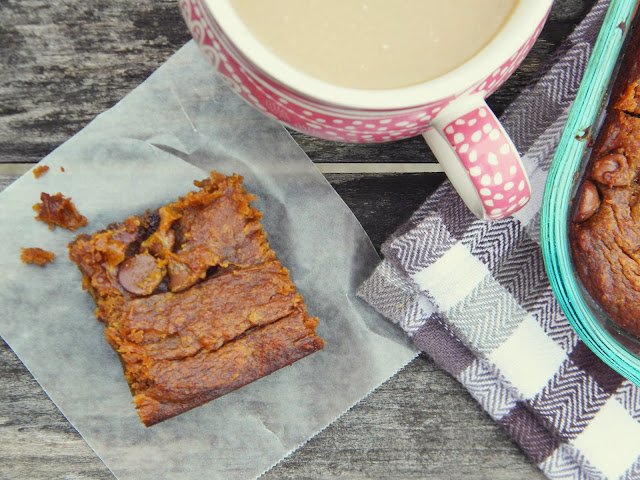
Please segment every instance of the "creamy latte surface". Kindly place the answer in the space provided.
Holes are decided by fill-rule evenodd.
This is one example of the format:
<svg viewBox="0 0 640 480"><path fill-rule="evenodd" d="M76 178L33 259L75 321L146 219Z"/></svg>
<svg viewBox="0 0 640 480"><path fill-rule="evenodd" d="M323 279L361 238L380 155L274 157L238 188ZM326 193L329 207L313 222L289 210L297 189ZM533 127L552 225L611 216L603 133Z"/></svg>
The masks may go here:
<svg viewBox="0 0 640 480"><path fill-rule="evenodd" d="M337 85L363 89L386 89L408 86L433 79L456 68L475 55L496 35L514 10L518 0L229 0L236 12L255 37L276 55L295 68L318 79Z"/></svg>

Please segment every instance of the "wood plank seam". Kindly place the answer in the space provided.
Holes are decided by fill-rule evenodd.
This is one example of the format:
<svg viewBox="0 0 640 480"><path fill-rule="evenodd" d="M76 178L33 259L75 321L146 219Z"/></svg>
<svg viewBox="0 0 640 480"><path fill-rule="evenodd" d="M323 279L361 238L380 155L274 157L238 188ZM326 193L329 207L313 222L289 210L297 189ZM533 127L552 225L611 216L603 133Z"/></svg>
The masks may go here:
<svg viewBox="0 0 640 480"><path fill-rule="evenodd" d="M396 163L392 162L386 163L362 162L343 162L339 163L329 162L318 162L314 165L324 174L388 174L411 173L438 173L443 172L442 167L437 163ZM0 166L0 175L21 175L27 172L34 164L30 163L2 163Z"/></svg>

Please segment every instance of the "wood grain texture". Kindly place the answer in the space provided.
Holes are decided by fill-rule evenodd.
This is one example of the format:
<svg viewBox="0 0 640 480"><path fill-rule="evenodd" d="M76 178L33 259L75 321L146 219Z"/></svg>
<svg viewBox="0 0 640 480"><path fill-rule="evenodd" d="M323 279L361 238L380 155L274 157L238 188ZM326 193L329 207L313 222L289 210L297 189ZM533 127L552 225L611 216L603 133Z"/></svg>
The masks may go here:
<svg viewBox="0 0 640 480"><path fill-rule="evenodd" d="M35 163L128 93L190 39L175 0L57 0L0 0L0 163ZM543 475L458 383L423 354L300 449L263 476L267 479L342 478L404 478L540 479ZM0 343L0 479L112 479L112 475L64 418L6 344ZM383 175L331 175L327 177L363 225L377 248L422 202L444 178L441 174ZM499 115L541 68L595 0L556 0L549 20L537 44L516 74L488 100L491 106ZM420 137L381 145L360 145L331 143L292 132L294 138L314 162L412 162L435 161ZM0 190L16 177L0 174Z"/></svg>

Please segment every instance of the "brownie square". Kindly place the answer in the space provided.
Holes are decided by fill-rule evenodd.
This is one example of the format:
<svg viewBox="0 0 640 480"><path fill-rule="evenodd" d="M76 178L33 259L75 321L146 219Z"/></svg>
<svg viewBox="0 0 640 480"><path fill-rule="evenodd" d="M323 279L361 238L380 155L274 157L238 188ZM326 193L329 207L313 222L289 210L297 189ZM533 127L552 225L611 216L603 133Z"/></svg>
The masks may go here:
<svg viewBox="0 0 640 480"><path fill-rule="evenodd" d="M267 241L267 236L260 222L261 212L249 204L256 198L244 189L240 175L226 176L213 171L208 179L194 182L199 189L155 211L133 216L91 235L79 235L69 246L69 258L77 264L83 276L83 287L91 293L97 305L96 316L105 326L106 339L119 356L141 421L150 426L201 405L269 374L323 348L325 342L314 332L319 320L309 316L303 299Z"/></svg>

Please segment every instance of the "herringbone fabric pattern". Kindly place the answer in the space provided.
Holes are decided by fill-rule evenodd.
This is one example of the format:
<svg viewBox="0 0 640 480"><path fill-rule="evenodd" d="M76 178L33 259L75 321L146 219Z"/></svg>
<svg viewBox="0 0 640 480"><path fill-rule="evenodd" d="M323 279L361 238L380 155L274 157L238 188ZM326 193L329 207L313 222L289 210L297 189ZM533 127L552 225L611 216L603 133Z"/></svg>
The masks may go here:
<svg viewBox="0 0 640 480"><path fill-rule="evenodd" d="M383 246L384 260L358 293L388 318L402 327L419 347L459 381L486 410L503 427L550 479L640 478L640 390L604 364L579 340L555 300L545 271L539 243L539 209L546 175L609 2L600 1L564 44L554 59L501 117L523 157L534 189L531 203L511 219L492 223L478 221L470 214L449 183L443 184Z"/></svg>

